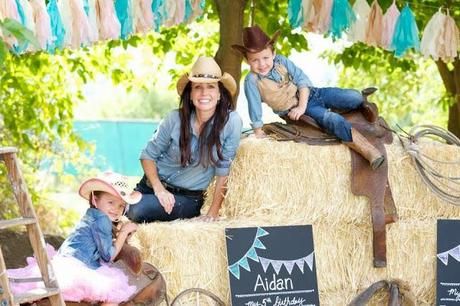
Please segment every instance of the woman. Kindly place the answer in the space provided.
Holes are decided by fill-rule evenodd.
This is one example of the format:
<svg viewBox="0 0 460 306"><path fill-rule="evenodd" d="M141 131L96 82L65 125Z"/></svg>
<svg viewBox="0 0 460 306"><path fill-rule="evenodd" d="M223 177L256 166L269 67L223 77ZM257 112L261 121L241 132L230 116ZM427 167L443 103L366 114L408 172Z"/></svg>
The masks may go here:
<svg viewBox="0 0 460 306"><path fill-rule="evenodd" d="M127 216L134 222L168 221L180 218L192 218L200 215L200 210L203 203L203 196L213 177L216 176L216 185L211 206L206 215L199 218L208 221L217 219L226 189L226 184L230 166L239 144L242 122L238 114L234 111L235 105L233 98L236 92L236 82L230 74L221 72L220 68L212 57L200 57L193 66L190 73L181 77L176 85L180 98L179 109L171 112L162 122L142 153L140 159L145 174L135 189L142 193L142 200L137 204L130 207Z"/></svg>

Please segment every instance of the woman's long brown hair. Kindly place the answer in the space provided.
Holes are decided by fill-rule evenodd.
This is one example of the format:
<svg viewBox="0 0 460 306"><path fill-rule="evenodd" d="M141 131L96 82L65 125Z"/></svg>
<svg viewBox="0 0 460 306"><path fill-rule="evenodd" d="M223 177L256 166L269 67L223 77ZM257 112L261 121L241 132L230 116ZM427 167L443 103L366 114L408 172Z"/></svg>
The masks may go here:
<svg viewBox="0 0 460 306"><path fill-rule="evenodd" d="M229 114L234 108L231 95L227 89L223 86L221 82L218 82L220 93L220 100L217 104L215 113L205 124L199 137L199 146L200 160L196 165L201 164L205 167L211 164L214 165L218 161L214 159L212 147L216 147L218 159L223 161L222 146L220 139L220 134L228 120ZM181 122L179 143L181 155L181 165L184 167L192 163L191 158L191 136L192 132L191 121L191 116L196 110L190 97L191 91L191 82L188 82L181 96L179 108L179 113Z"/></svg>

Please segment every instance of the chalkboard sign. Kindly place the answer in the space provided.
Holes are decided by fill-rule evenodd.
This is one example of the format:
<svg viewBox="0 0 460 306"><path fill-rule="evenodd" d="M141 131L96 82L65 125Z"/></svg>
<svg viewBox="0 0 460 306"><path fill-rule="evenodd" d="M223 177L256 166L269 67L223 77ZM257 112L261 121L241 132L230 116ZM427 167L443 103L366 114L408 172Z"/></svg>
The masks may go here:
<svg viewBox="0 0 460 306"><path fill-rule="evenodd" d="M316 276L312 228L310 224L300 226L264 227L240 228L226 228L226 238L232 306L279 306L283 305L296 306L319 305L318 289Z"/></svg>
<svg viewBox="0 0 460 306"><path fill-rule="evenodd" d="M460 306L460 220L438 220L437 225L437 305L443 305L447 306L452 305Z"/></svg>

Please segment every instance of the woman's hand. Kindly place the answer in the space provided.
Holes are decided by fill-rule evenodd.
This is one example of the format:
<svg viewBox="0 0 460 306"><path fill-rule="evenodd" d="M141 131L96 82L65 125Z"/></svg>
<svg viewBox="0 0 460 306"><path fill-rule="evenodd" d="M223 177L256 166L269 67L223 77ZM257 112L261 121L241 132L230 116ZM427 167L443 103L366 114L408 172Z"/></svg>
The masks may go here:
<svg viewBox="0 0 460 306"><path fill-rule="evenodd" d="M219 221L219 216L202 215L199 216L194 218L193 220L198 221L206 222L210 222Z"/></svg>
<svg viewBox="0 0 460 306"><path fill-rule="evenodd" d="M175 202L175 200L174 195L165 189L162 190L158 192L155 192L155 194L158 199L160 203L163 207L166 213L169 214L172 212Z"/></svg>

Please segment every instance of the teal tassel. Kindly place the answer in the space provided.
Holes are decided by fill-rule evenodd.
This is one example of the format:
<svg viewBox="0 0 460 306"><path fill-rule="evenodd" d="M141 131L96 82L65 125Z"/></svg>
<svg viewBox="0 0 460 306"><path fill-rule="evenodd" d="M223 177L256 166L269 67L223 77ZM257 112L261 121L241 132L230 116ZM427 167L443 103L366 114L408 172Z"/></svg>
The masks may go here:
<svg viewBox="0 0 460 306"><path fill-rule="evenodd" d="M341 38L343 31L347 31L356 20L356 16L351 6L347 0L334 0L331 12L331 22L329 32L332 36L333 39Z"/></svg>
<svg viewBox="0 0 460 306"><path fill-rule="evenodd" d="M304 22L303 17L303 12L302 1L300 0L289 0L288 7L288 16L289 22L292 28L296 28L300 27L303 23Z"/></svg>
<svg viewBox="0 0 460 306"><path fill-rule="evenodd" d="M391 46L395 51L395 55L399 57L403 56L408 49L413 48L417 51L421 50L420 49L419 31L416 23L414 15L410 9L407 3L401 12L401 13L396 23L395 28L394 34L392 39Z"/></svg>
<svg viewBox="0 0 460 306"><path fill-rule="evenodd" d="M131 7L131 0L116 0L115 5L116 14L120 23L121 27L121 31L120 36L122 39L126 39L133 31L133 22L132 17L130 13Z"/></svg>
<svg viewBox="0 0 460 306"><path fill-rule="evenodd" d="M23 8L20 3L19 0L14 1L16 2L17 10L19 14L22 26L23 25L27 24L26 23L26 18Z"/></svg>
<svg viewBox="0 0 460 306"><path fill-rule="evenodd" d="M53 41L53 45L48 48L51 52L54 48L63 48L64 42L65 33L65 29L59 12L56 0L50 0L47 5L47 9L50 19L50 23L52 34L54 39Z"/></svg>
<svg viewBox="0 0 460 306"><path fill-rule="evenodd" d="M153 0L152 5L152 11L154 15L154 23L155 31L157 31L158 32L160 27L166 19L167 18L167 14L165 6L165 0Z"/></svg>
<svg viewBox="0 0 460 306"><path fill-rule="evenodd" d="M184 22L187 22L190 18L192 14L193 10L191 2L191 0L186 0L185 3L185 7Z"/></svg>
<svg viewBox="0 0 460 306"><path fill-rule="evenodd" d="M87 16L89 15L89 2L88 0L84 0L83 6L84 4L84 10Z"/></svg>

